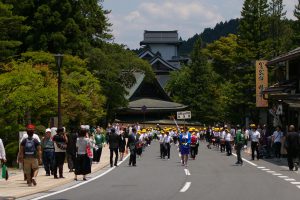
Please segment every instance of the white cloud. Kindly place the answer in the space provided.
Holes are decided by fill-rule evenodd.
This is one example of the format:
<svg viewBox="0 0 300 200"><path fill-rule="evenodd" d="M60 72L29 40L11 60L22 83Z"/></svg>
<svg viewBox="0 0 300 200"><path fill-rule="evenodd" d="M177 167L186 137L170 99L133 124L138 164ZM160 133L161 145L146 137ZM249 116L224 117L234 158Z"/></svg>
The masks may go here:
<svg viewBox="0 0 300 200"><path fill-rule="evenodd" d="M132 48L139 48L139 43L143 38L143 34L144 30L178 30L179 35L184 39L191 37L197 33L201 33L205 27L214 27L217 23L234 18L240 17L240 14L244 0L125 0L109 0L111 7L112 13L109 15L110 21L113 25L112 30L115 38L115 42L125 44ZM293 10L298 0L283 0L288 18L293 18Z"/></svg>
<svg viewBox="0 0 300 200"><path fill-rule="evenodd" d="M113 25L112 29L117 42L126 44L131 48L139 48L139 43L143 38L143 34L144 30L178 30L180 36L181 36L185 39L192 36L197 33L200 33L204 28L213 26L224 19L219 13L215 7L207 6L198 1L192 0L169 0L161 1L158 0L154 1L142 1L136 8L125 15L113 13L109 18ZM138 37L140 41L136 41Z"/></svg>

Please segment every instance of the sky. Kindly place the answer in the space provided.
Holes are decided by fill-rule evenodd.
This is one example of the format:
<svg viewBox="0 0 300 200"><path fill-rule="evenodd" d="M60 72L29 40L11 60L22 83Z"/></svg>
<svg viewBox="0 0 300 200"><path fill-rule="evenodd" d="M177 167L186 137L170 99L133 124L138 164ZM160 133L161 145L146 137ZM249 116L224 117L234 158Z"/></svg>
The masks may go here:
<svg viewBox="0 0 300 200"><path fill-rule="evenodd" d="M227 21L231 19L240 17L240 14L244 0L104 0L103 4L103 8L107 10L111 10L111 12L108 16L109 22L113 24L111 28L115 43L124 44L130 48L135 49L140 47L139 42L143 40L143 36L144 30L149 30L153 31L158 30L178 30L179 35L184 41L207 28L213 28L218 23L222 21ZM283 0L287 14L287 18L293 19L293 10L298 1L299 0Z"/></svg>

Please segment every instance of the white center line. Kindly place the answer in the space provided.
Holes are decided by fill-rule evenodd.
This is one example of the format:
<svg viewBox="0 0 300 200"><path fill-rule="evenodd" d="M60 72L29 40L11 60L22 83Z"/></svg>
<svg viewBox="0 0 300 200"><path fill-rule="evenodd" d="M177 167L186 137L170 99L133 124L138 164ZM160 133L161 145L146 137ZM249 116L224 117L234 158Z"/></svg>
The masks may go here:
<svg viewBox="0 0 300 200"><path fill-rule="evenodd" d="M289 177L287 176L277 176L280 178L284 178L284 179Z"/></svg>
<svg viewBox="0 0 300 200"><path fill-rule="evenodd" d="M181 193L182 191L182 193L187 191L191 185L191 182L186 182L184 186L180 191Z"/></svg>
<svg viewBox="0 0 300 200"><path fill-rule="evenodd" d="M271 169L260 169L264 171L269 171Z"/></svg>
<svg viewBox="0 0 300 200"><path fill-rule="evenodd" d="M300 182L291 182L291 184L298 185L300 185Z"/></svg>
<svg viewBox="0 0 300 200"><path fill-rule="evenodd" d="M184 169L186 175L189 176L191 175L188 169Z"/></svg>
<svg viewBox="0 0 300 200"><path fill-rule="evenodd" d="M284 179L287 181L297 181L294 179Z"/></svg>
<svg viewBox="0 0 300 200"><path fill-rule="evenodd" d="M251 162L246 159L242 158L242 160L253 166L257 167L257 165L255 163ZM234 153L231 154L234 155L236 157L238 156Z"/></svg>
<svg viewBox="0 0 300 200"><path fill-rule="evenodd" d="M264 169L266 167L256 167L259 169Z"/></svg>
<svg viewBox="0 0 300 200"><path fill-rule="evenodd" d="M272 174L275 176L281 176L283 174L277 173Z"/></svg>

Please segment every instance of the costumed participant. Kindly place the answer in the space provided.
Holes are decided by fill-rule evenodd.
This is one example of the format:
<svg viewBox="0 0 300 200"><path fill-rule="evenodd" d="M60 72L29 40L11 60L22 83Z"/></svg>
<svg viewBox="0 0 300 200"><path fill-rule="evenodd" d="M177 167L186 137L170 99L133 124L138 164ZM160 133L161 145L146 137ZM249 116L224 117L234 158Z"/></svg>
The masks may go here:
<svg viewBox="0 0 300 200"><path fill-rule="evenodd" d="M190 129L189 131L190 131L192 135L191 136L190 152L191 156L191 157L194 161L196 157L196 152L197 138L196 133L194 129Z"/></svg>
<svg viewBox="0 0 300 200"><path fill-rule="evenodd" d="M191 135L187 130L186 128L186 130L180 133L179 139L180 151L181 155L182 165L183 166L187 167L188 156L190 152Z"/></svg>

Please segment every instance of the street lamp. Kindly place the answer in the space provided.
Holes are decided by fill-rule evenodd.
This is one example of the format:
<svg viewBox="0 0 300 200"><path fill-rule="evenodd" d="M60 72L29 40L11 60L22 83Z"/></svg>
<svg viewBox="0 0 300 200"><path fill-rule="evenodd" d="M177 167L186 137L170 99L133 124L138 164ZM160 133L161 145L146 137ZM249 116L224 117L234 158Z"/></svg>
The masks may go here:
<svg viewBox="0 0 300 200"><path fill-rule="evenodd" d="M56 54L54 55L55 59L56 65L58 69L58 128L62 128L62 124L61 107L61 81L62 83L61 76L61 69L63 58L64 55L62 54Z"/></svg>

